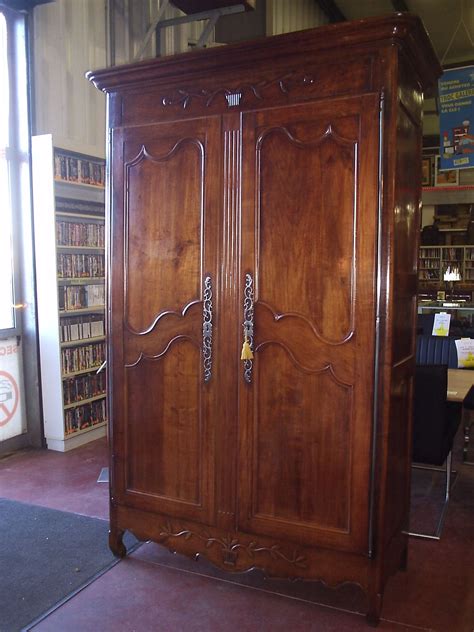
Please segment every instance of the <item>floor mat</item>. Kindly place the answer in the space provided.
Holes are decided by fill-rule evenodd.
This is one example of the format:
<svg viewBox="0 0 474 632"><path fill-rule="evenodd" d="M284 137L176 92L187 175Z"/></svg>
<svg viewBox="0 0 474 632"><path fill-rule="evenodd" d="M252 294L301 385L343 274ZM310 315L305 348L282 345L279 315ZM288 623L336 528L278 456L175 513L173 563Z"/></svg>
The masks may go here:
<svg viewBox="0 0 474 632"><path fill-rule="evenodd" d="M116 563L116 559L108 548L108 532L109 526L107 521L4 499L0 499L0 632L14 632L21 630L86 585L93 579ZM125 544L129 550L139 543L131 535L127 535Z"/></svg>

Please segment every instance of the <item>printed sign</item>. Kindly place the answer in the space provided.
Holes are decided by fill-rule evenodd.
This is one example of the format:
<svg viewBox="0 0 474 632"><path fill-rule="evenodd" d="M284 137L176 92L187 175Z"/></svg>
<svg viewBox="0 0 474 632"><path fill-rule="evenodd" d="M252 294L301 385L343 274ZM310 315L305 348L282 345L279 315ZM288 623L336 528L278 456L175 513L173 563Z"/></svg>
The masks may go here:
<svg viewBox="0 0 474 632"><path fill-rule="evenodd" d="M434 314L434 320L432 334L434 336L448 336L449 333L451 314L444 312Z"/></svg>
<svg viewBox="0 0 474 632"><path fill-rule="evenodd" d="M440 121L440 169L442 170L474 167L474 65L466 67L446 70L438 81Z"/></svg>
<svg viewBox="0 0 474 632"><path fill-rule="evenodd" d="M457 350L458 362L458 368L474 368L474 340L467 338L465 339L464 338L455 341L456 346Z"/></svg>
<svg viewBox="0 0 474 632"><path fill-rule="evenodd" d="M0 426L4 426L13 418L18 406L19 396L18 387L14 378L8 373L4 371L0 371Z"/></svg>
<svg viewBox="0 0 474 632"><path fill-rule="evenodd" d="M16 338L9 339L0 341L0 441L2 441L22 433L25 429L22 384L21 380L22 376L22 370L21 353Z"/></svg>

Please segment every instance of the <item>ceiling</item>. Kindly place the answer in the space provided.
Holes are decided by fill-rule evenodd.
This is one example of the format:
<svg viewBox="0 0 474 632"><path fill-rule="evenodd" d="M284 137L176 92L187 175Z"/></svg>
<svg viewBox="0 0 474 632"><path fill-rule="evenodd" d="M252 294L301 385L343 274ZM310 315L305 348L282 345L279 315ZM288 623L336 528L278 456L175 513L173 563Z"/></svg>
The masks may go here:
<svg viewBox="0 0 474 632"><path fill-rule="evenodd" d="M348 20L372 16L389 14L406 7L409 12L420 16L427 30L439 58L443 66L461 62L474 60L474 0L320 0L315 0L323 7L332 7L339 10Z"/></svg>

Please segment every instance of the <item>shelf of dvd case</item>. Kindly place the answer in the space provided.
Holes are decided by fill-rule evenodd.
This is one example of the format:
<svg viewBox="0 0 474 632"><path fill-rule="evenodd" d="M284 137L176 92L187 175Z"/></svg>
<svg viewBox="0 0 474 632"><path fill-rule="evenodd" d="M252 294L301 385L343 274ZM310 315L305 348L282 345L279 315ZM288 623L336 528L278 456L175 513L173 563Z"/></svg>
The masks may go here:
<svg viewBox="0 0 474 632"><path fill-rule="evenodd" d="M84 434L102 427L103 428L105 427L107 423L107 419L104 419L84 428L72 431L67 432L66 434L70 439L72 434L74 436Z"/></svg>
<svg viewBox="0 0 474 632"><path fill-rule="evenodd" d="M72 220L80 220L103 221L103 216L99 215L92 215L89 213L80 213L72 211L62 210L64 211L56 210L56 218L66 218Z"/></svg>
<svg viewBox="0 0 474 632"><path fill-rule="evenodd" d="M84 369L75 371L68 373L62 373L61 375L62 379L66 379L95 372L101 367L103 363L101 363Z"/></svg>
<svg viewBox="0 0 474 632"><path fill-rule="evenodd" d="M105 342L100 342L96 343L88 342L87 344L81 345L77 345L74 347L68 347L61 349L61 366L62 374L65 375L78 371L98 368L102 365L105 359Z"/></svg>
<svg viewBox="0 0 474 632"><path fill-rule="evenodd" d="M54 148L54 180L61 181L86 186L91 186L103 188L105 185L105 160L81 154L60 148Z"/></svg>
<svg viewBox="0 0 474 632"><path fill-rule="evenodd" d="M105 374L97 374L105 359L105 163L103 159L84 155L53 147L51 136L44 135L32 138L33 188L35 227L36 262L38 285L38 311L45 438L49 449L66 451L105 435L106 385Z"/></svg>
<svg viewBox="0 0 474 632"><path fill-rule="evenodd" d="M73 405L77 405L100 398L100 396L105 396L106 392L106 375L105 371L90 373L62 379L63 391L63 398L65 408Z"/></svg>
<svg viewBox="0 0 474 632"><path fill-rule="evenodd" d="M62 317L59 326L59 339L60 343L65 343L80 344L96 338L100 340L105 338L105 321L103 312L97 312L84 316L66 316Z"/></svg>
<svg viewBox="0 0 474 632"><path fill-rule="evenodd" d="M85 308L81 308L69 310L60 310L59 313L60 317L70 316L76 314L89 314L103 312L105 309L105 305L101 305L92 307Z"/></svg>
<svg viewBox="0 0 474 632"><path fill-rule="evenodd" d="M102 285L105 281L105 277L68 277L58 276L58 285Z"/></svg>
<svg viewBox="0 0 474 632"><path fill-rule="evenodd" d="M68 284L58 286L59 311L68 311L99 307L105 305L105 289L104 284L97 284L75 285Z"/></svg>
<svg viewBox="0 0 474 632"><path fill-rule="evenodd" d="M104 185L96 185L80 182L64 180L60 178L55 178L55 182L58 183L66 183L69 185L86 190L89 189L104 189Z"/></svg>
<svg viewBox="0 0 474 632"><path fill-rule="evenodd" d="M97 429L101 428L105 428L107 421L105 417L104 419L91 424L82 428L74 430L66 430L66 438L70 439L79 435L84 434ZM105 436L105 431L104 433L100 436Z"/></svg>
<svg viewBox="0 0 474 632"><path fill-rule="evenodd" d="M105 252L105 248L92 247L88 246L69 246L57 245L58 252L69 253L79 253L83 255L86 254L95 254L103 256Z"/></svg>
<svg viewBox="0 0 474 632"><path fill-rule="evenodd" d="M104 254L93 254L91 251L87 252L78 252L77 249L71 252L58 252L57 259L57 274L59 279L83 279L88 278L105 280L105 258Z"/></svg>
<svg viewBox="0 0 474 632"><path fill-rule="evenodd" d="M88 338L77 339L68 341L64 341L60 343L61 348L76 347L74 346L82 345L90 343L99 342L105 341L106 338L104 334L103 336L92 337Z"/></svg>
<svg viewBox="0 0 474 632"><path fill-rule="evenodd" d="M102 250L105 248L105 231L104 222L102 217L90 217L80 220L76 217L72 217L65 214L60 215L56 214L57 247L60 248L68 247L73 248L83 248L83 247Z"/></svg>
<svg viewBox="0 0 474 632"><path fill-rule="evenodd" d="M79 400L75 402L69 404L65 404L64 406L64 410L68 410L83 405L96 401L106 398L106 393L102 393L100 394L83 400Z"/></svg>
<svg viewBox="0 0 474 632"><path fill-rule="evenodd" d="M66 435L76 433L87 428L92 427L100 423L105 422L106 418L106 404L105 397L100 398L102 399L82 404L82 405L66 409L64 412L65 426L65 431Z"/></svg>
<svg viewBox="0 0 474 632"><path fill-rule="evenodd" d="M58 276L58 285L82 285L97 284L101 284L105 282L105 277L64 277Z"/></svg>

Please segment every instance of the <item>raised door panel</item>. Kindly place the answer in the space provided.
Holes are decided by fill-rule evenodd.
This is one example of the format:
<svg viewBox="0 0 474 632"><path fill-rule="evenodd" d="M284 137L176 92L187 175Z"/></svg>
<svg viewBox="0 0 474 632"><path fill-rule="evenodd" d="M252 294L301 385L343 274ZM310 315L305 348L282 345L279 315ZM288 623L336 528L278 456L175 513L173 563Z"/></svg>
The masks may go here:
<svg viewBox="0 0 474 632"><path fill-rule="evenodd" d="M214 412L216 408L214 370L218 361L215 355L216 331L213 327L217 262L217 232L220 160L220 123L218 118L128 129L114 132L114 191L111 245L114 263L111 272L110 310L113 315L109 350L114 396L112 401L115 501L138 508L213 524L214 519Z"/></svg>
<svg viewBox="0 0 474 632"><path fill-rule="evenodd" d="M243 161L244 167L242 265L248 283L241 294L253 302L253 315L247 308L244 321L253 317L253 362L247 361L241 371L240 386L241 435L240 456L239 522L243 530L356 552L368 552L369 510L373 410L379 135L377 95L243 115Z"/></svg>

